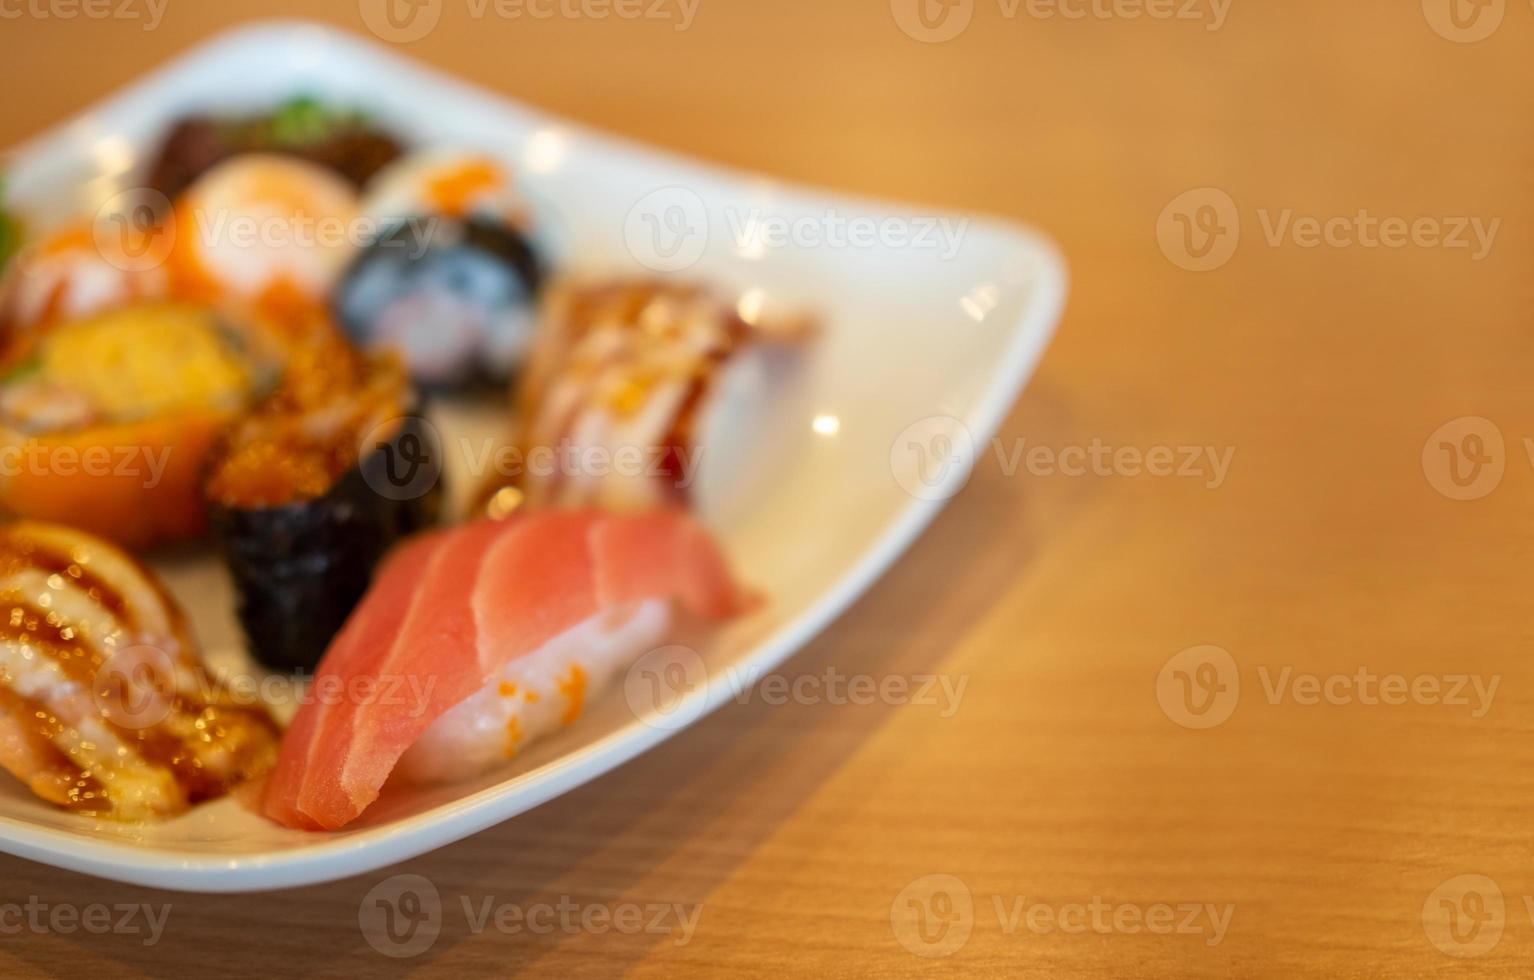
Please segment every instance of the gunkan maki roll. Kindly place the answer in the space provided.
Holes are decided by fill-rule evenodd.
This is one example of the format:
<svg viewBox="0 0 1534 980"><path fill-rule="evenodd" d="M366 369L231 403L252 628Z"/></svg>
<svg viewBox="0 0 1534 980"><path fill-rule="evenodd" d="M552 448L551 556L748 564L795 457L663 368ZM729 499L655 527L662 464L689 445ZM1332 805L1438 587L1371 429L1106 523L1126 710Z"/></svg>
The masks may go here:
<svg viewBox="0 0 1534 980"><path fill-rule="evenodd" d="M395 541L435 523L441 497L441 454L401 361L390 355L361 355L336 337L315 343L294 354L282 387L228 433L216 454L206 487L212 527L234 581L242 624L254 656L269 666L289 670L312 670L368 587L376 564Z"/></svg>

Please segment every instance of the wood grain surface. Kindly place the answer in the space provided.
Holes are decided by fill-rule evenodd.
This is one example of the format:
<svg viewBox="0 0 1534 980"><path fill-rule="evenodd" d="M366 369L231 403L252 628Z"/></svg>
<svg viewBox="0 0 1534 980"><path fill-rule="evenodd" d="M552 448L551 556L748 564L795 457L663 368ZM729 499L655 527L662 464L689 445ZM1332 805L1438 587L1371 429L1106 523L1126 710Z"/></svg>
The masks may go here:
<svg viewBox="0 0 1534 980"><path fill-rule="evenodd" d="M407 53L556 112L658 144L799 181L1028 219L1057 237L1072 264L1073 293L1055 345L966 490L868 597L785 667L787 676L942 677L963 696L940 704L734 704L629 766L536 811L421 859L362 879L278 894L213 899L142 891L0 857L0 903L147 903L169 915L162 936L26 927L0 937L0 973L75 975L741 975L776 976L1528 975L1534 968L1534 647L1527 574L1534 537L1534 337L1530 221L1534 213L1534 8L1523 0L1153 2L960 0L947 16L973 18L957 37L931 44L903 0L700 0L684 30L679 0L647 19L503 16L462 0L442 0L440 23ZM367 32L357 0L168 0L160 18L91 20L64 2L0 3L7 86L0 144L12 144L226 26L255 17L301 14ZM390 960L364 940L358 909L372 887L401 872L429 878L445 906L440 937L416 957ZM637 906L646 928L599 928ZM1178 461L1168 476L1146 468L1160 446Z"/></svg>

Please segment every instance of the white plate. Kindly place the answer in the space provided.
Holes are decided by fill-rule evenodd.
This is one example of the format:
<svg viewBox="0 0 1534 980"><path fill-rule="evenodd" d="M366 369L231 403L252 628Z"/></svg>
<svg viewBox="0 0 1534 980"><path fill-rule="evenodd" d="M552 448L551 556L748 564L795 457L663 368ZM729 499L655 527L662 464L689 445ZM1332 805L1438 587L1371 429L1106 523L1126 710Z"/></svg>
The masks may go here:
<svg viewBox="0 0 1534 980"><path fill-rule="evenodd" d="M739 683L773 669L847 608L895 560L968 477L976 446L993 433L1034 367L1060 314L1066 290L1064 265L1047 239L1013 224L816 192L710 166L594 133L414 65L371 44L316 26L289 23L255 26L216 40L12 154L8 199L30 213L55 218L93 209L140 178L145 154L171 118L194 108L257 108L301 92L365 107L413 141L477 147L502 156L517 169L554 253L585 268L632 270L697 259L686 271L781 310L810 309L820 315L824 328L797 368L760 405L741 405L699 480L704 510L743 578L771 596L765 610L714 635L698 647L710 676L664 717L637 718L622 690L609 691L578 723L490 777L430 793L390 792L353 827L331 835L285 831L226 799L159 826L128 828L63 814L32 798L19 784L0 773L0 850L84 873L150 886L209 892L251 891L321 882L374 870L460 839L554 798L645 751L730 698ZM213 661L223 664L240 657L227 580L213 559L196 557L155 562L189 610ZM437 419L450 440L485 420L452 416ZM927 221L946 217L953 246Z"/></svg>

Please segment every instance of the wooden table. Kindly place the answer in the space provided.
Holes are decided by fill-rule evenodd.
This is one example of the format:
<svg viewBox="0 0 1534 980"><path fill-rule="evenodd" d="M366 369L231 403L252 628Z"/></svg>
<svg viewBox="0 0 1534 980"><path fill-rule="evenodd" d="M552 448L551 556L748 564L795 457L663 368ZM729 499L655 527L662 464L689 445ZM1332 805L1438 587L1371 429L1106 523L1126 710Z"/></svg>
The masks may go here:
<svg viewBox="0 0 1534 980"><path fill-rule="evenodd" d="M437 974L657 975L1417 975L1438 969L1525 976L1534 966L1534 669L1522 564L1534 542L1530 309L1534 9L1508 0L1497 31L1429 2L1239 2L1216 24L1209 0L1184 7L1199 19L1132 19L1104 0L1105 17L1042 16L1086 6L975 0L969 28L942 44L908 37L885 2L703 0L687 30L670 20L474 18L464 0L446 0L439 26L409 53L562 114L688 152L802 181L1025 218L1054 234L1071 260L1074 292L1056 343L969 487L867 598L790 663L788 674L940 675L968 685L952 716L934 706L734 705L638 761L537 811L403 867L335 885L256 897L198 898L104 884L12 859L0 860L4 901L170 903L168 929L153 948L128 935L0 935L0 972L91 975L246 972L353 976L398 969ZM0 142L14 143L229 23L286 11L365 30L355 1L170 3L160 22L23 17L0 24L10 83ZM439 941L415 959L389 961L363 941L357 908L370 887L400 871L429 877L448 905ZM566 930L473 933L461 907L702 906L692 932ZM1020 439L1060 465L1067 449L1212 447L1229 472L1155 476L1123 458L1080 476L1011 459ZM1488 253L1438 242L1468 218L1500 222ZM1498 684L1488 703L1454 676Z"/></svg>

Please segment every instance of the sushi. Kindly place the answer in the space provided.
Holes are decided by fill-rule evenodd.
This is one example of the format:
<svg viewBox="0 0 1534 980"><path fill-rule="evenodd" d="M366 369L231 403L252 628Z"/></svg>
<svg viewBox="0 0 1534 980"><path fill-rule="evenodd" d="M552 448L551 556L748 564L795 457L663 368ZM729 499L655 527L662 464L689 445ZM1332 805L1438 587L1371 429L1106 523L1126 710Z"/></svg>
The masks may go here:
<svg viewBox="0 0 1534 980"><path fill-rule="evenodd" d="M768 345L789 349L812 328L801 319L765 320L750 303L726 304L706 287L642 279L566 286L549 299L520 391L522 425L515 441L522 463L519 473L497 474L479 497L492 516L510 506L575 508L590 507L627 511L688 503L691 472L703 445L704 424L721 401L726 373L746 351ZM599 453L614 464L589 471L557 461L587 458Z"/></svg>
<svg viewBox="0 0 1534 980"><path fill-rule="evenodd" d="M70 528L33 521L0 525L0 598L10 613L0 629L0 765L49 803L81 815L130 822L169 818L269 770L277 755L278 729L263 708L243 705L211 679L200 663L184 616L161 585L130 557L104 541Z"/></svg>
<svg viewBox="0 0 1534 980"><path fill-rule="evenodd" d="M235 298L282 311L322 306L360 244L359 202L353 187L336 174L315 164L287 156L251 154L224 161L200 177L175 203L173 245L168 254L173 288L180 297L202 300Z"/></svg>
<svg viewBox="0 0 1534 980"><path fill-rule="evenodd" d="M179 303L150 303L59 324L9 344L0 355L0 511L12 516L68 523L130 547L148 547L200 536L206 527L202 495L203 468L221 431L276 385L286 353L285 328L246 312Z"/></svg>
<svg viewBox="0 0 1534 980"><path fill-rule="evenodd" d="M530 226L529 211L514 187L510 173L499 163L483 154L451 149L435 148L413 152L398 159L368 182L362 208L371 217L385 225L396 224L415 217L429 215L464 220L473 219L524 230Z"/></svg>
<svg viewBox="0 0 1534 980"><path fill-rule="evenodd" d="M482 380L502 382L519 367L531 343L537 297L545 279L544 265L528 234L526 212L513 193L508 175L495 163L474 155L433 153L406 157L377 177L362 202L365 215L387 231L360 253L337 288L334 304L337 317L357 344L369 349L392 349L403 355L418 381L441 388Z"/></svg>
<svg viewBox="0 0 1534 980"><path fill-rule="evenodd" d="M370 592L324 657L314 683L314 690L388 692L389 697L309 698L294 719L265 792L264 812L285 827L335 830L355 820L376 800L391 775L414 782L466 778L502 763L535 736L575 720L584 704L612 675L637 659L674 629L675 609L716 621L744 612L752 601L734 582L722 555L705 530L682 511L662 510L642 515L616 516L593 511L538 513L470 524L412 539L389 557Z"/></svg>
<svg viewBox="0 0 1534 980"><path fill-rule="evenodd" d="M63 226L31 246L19 250L0 284L0 329L7 344L13 344L52 324L81 318L135 303L166 298L169 278L163 265L169 244L157 224L139 225L123 215L120 220L78 221Z"/></svg>
<svg viewBox="0 0 1534 980"><path fill-rule="evenodd" d="M247 115L193 115L179 120L165 137L149 172L148 186L172 201L211 168L233 157L255 153L289 155L326 168L359 189L404 151L398 139L359 111L328 106L315 99L301 96L288 101L270 112Z"/></svg>
<svg viewBox="0 0 1534 980"><path fill-rule="evenodd" d="M332 334L294 352L279 390L231 428L214 452L206 489L214 534L231 573L239 599L239 615L254 656L273 668L311 670L368 585L378 559L399 539L435 523L441 496L441 453L400 362L389 355L363 356Z"/></svg>

